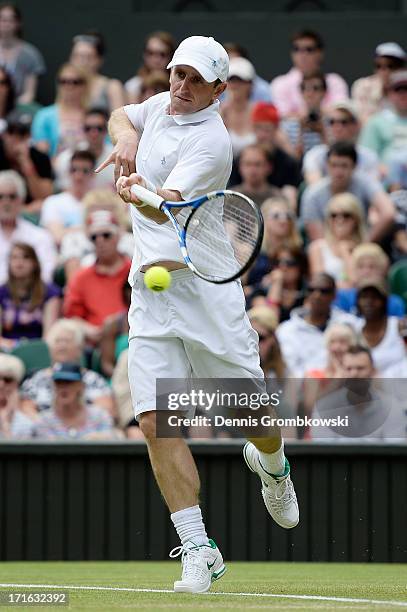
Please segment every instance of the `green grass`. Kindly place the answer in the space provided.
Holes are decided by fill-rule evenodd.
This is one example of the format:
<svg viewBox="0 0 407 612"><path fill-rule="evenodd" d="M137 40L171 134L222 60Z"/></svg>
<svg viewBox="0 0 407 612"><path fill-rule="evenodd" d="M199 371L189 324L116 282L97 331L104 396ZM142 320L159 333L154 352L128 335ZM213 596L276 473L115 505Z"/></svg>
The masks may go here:
<svg viewBox="0 0 407 612"><path fill-rule="evenodd" d="M212 592L308 595L405 602L406 608L389 604L379 605L371 603L307 600L285 598L226 595L194 595L167 593L146 593L111 591L69 590L70 600L69 610L103 610L136 609L140 611L154 611L177 609L204 611L249 610L276 610L280 611L315 610L365 610L407 610L407 569L404 565L362 564L276 563L227 563L228 569L226 575L213 586ZM15 562L0 564L0 583L90 586L150 589L172 589L172 582L179 577L180 564L175 562ZM33 606L3 606L0 610L33 610ZM50 609L68 610L65 606L46 606ZM39 592L46 589L30 589Z"/></svg>

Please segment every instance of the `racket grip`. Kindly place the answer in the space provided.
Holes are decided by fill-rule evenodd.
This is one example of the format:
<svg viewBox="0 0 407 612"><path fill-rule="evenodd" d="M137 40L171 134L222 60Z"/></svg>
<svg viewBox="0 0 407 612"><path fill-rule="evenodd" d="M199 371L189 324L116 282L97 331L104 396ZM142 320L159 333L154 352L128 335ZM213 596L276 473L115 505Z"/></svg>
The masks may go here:
<svg viewBox="0 0 407 612"><path fill-rule="evenodd" d="M146 189L140 185L136 184L131 186L131 191L138 199L151 206L159 210L160 210L161 206L164 201L162 197L155 193Z"/></svg>

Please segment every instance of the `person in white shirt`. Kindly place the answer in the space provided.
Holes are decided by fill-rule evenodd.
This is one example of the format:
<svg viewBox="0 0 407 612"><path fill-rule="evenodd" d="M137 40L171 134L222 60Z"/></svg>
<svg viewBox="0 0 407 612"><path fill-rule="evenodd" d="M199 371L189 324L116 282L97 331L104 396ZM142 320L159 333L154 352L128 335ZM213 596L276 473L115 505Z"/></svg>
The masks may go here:
<svg viewBox="0 0 407 612"><path fill-rule="evenodd" d="M156 95L139 105L131 105L115 111L110 121L110 134L115 145L114 152L99 169L114 162L118 191L125 201L132 201L131 210L136 247L129 279L133 289L129 318L129 375L135 413L147 443L153 470L182 544L170 556L182 555L182 579L174 584L175 591L199 593L209 590L212 581L221 577L225 570L222 557L215 543L207 538L198 499L199 477L190 451L183 438L156 438L156 379L163 377L188 379L192 374L198 378L264 378L259 362L258 337L245 313L244 295L239 281L224 285L210 284L197 277L185 266L174 230L162 213L148 206L137 207L140 203L130 192L130 185L140 184L170 201L186 201L212 190L224 189L231 171L232 153L230 138L219 114L218 98L226 88L229 62L225 49L212 38L193 36L181 42L170 64L170 91ZM258 473L263 482L263 496L267 509L281 526L291 528L299 522L298 507L279 431L271 438L256 439L245 446L245 459L251 470ZM165 266L172 274L172 286L162 294L151 293L144 285L143 273L154 264Z"/></svg>
<svg viewBox="0 0 407 612"><path fill-rule="evenodd" d="M57 256L55 244L51 234L46 230L22 218L23 204L26 197L26 187L24 181L18 173L12 170L0 171L0 284L4 284L7 280L8 275L7 268L9 255L11 247L15 242L26 243L34 248L40 261L42 278L44 282L50 282L56 263Z"/></svg>

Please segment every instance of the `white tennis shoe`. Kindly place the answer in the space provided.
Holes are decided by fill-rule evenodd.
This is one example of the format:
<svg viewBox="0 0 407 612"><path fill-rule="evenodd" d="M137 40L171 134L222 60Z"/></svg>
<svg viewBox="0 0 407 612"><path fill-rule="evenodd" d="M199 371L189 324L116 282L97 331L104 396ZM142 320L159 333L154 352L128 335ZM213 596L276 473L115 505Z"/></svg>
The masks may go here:
<svg viewBox="0 0 407 612"><path fill-rule="evenodd" d="M251 471L258 474L262 483L262 487L261 491L265 505L270 515L278 525L286 529L290 529L296 526L299 521L299 508L293 484L290 477L290 466L287 458L285 461L285 469L283 475L279 476L272 475L265 471L260 463L259 458L258 450L251 442L247 442L244 447L243 452L244 458L247 465Z"/></svg>
<svg viewBox="0 0 407 612"><path fill-rule="evenodd" d="M226 571L222 556L216 544L213 540L209 540L209 545L196 545L193 541L189 541L185 544L177 547L172 550L169 555L172 559L181 555L182 569L182 576L180 580L174 582L174 592L199 593L205 593L210 589L212 582L222 577Z"/></svg>

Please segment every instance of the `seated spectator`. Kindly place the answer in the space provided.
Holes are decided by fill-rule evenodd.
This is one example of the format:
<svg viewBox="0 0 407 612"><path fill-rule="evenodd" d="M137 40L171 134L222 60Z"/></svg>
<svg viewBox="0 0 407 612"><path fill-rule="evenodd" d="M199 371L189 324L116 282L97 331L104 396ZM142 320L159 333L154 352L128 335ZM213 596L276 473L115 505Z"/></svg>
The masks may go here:
<svg viewBox="0 0 407 612"><path fill-rule="evenodd" d="M316 274L320 272L325 272L332 276L336 282L337 288L349 286L351 282L350 278L352 273L351 258L352 252L357 245L363 242L365 233L363 209L358 199L350 193L343 193L332 197L328 204L324 228L324 237L313 241L309 246L308 254L311 274Z"/></svg>
<svg viewBox="0 0 407 612"><path fill-rule="evenodd" d="M104 374L109 378L112 376L116 363L121 353L128 348L129 325L128 318L128 313L131 301L131 288L126 278L126 280L122 288L123 298L125 305L124 310L107 318L103 326L102 336L100 344L101 362L101 367Z"/></svg>
<svg viewBox="0 0 407 612"><path fill-rule="evenodd" d="M46 336L46 340L49 350L52 364L69 362L80 363L82 359L84 348L84 335L80 326L74 321L66 319L59 319L51 328ZM53 388L52 383L52 368L46 368L37 371L23 382L21 390L25 412L36 414L51 408ZM82 378L84 386L84 396L86 403L98 406L114 416L115 408L111 390L105 379L99 374L83 367L82 372Z"/></svg>
<svg viewBox="0 0 407 612"><path fill-rule="evenodd" d="M344 323L333 323L328 327L324 333L325 341L327 349L327 358L326 367L318 369L312 369L305 372L305 377L318 379L339 378L343 377L343 359L345 354L351 346L356 345L356 334L353 328Z"/></svg>
<svg viewBox="0 0 407 612"><path fill-rule="evenodd" d="M55 103L42 109L35 115L32 126L32 137L34 145L40 150L46 153L52 158L66 149L75 150L84 139L83 127L85 114L87 106L89 84L87 75L83 70L68 63L61 66L57 74L57 93Z"/></svg>
<svg viewBox="0 0 407 612"><path fill-rule="evenodd" d="M291 209L289 201L282 195L265 200L262 206L262 212L264 220L264 237L261 251L249 272L246 285L255 285L259 284L264 276L272 271L273 262L279 250L285 247L291 249L299 250L302 245L302 240L297 229L295 221L295 217Z"/></svg>
<svg viewBox="0 0 407 612"><path fill-rule="evenodd" d="M85 230L89 222L90 215L94 212L100 210L105 210L110 211L117 220L121 230L118 246L119 252L131 259L134 252L134 241L133 234L129 231L129 217L128 212L124 206L122 200L114 193L110 191L98 189L89 191L85 196L82 202L84 210L84 227L65 234L62 240L60 252L60 261L64 266L65 274L68 281L73 273L81 267L88 266L95 263L95 245L89 238Z"/></svg>
<svg viewBox="0 0 407 612"><path fill-rule="evenodd" d="M30 139L31 118L29 114L23 114L16 111L7 116L7 125L0 141L0 170L15 170L24 178L27 190L26 203L31 205L24 210L36 211L40 210L43 200L53 192L53 173L49 157L31 144Z"/></svg>
<svg viewBox="0 0 407 612"><path fill-rule="evenodd" d="M250 100L250 95L255 72L253 65L247 60L243 58L235 58L230 60L228 82L228 97L226 101L222 103L220 112L231 139L233 152L233 157L236 158L245 147L255 142L255 137L252 126L251 120L252 104Z"/></svg>
<svg viewBox="0 0 407 612"><path fill-rule="evenodd" d="M53 394L52 406L50 410L43 411L40 415L36 428L35 434L37 438L46 439L76 439L101 440L114 439L118 437L118 433L114 428L112 417L104 410L94 405L86 403L84 397L85 389L82 369L78 363L55 363L52 370Z"/></svg>
<svg viewBox="0 0 407 612"><path fill-rule="evenodd" d="M151 97L158 94L169 90L170 86L169 81L168 72L161 70L162 71L153 71L142 79L142 82L140 92L140 103L144 102Z"/></svg>
<svg viewBox="0 0 407 612"><path fill-rule="evenodd" d="M7 116L14 111L16 106L15 99L15 91L11 76L6 69L0 66L0 134L4 132L7 126Z"/></svg>
<svg viewBox="0 0 407 612"><path fill-rule="evenodd" d="M24 364L20 359L14 356L0 353L0 440L19 439L27 439L32 437L34 430L35 424L34 420L30 418L21 410L21 406L18 387L24 376Z"/></svg>
<svg viewBox="0 0 407 612"><path fill-rule="evenodd" d="M168 63L171 61L173 54L177 45L174 38L170 33L162 31L157 31L150 34L145 41L143 53L143 62L135 76L125 82L124 86L128 97L128 103L134 103L136 104L141 102L141 91L144 77L145 78L155 71L166 71ZM168 78L169 80L169 73L167 72Z"/></svg>
<svg viewBox="0 0 407 612"><path fill-rule="evenodd" d="M389 80L388 97L392 107L381 111L372 116L365 125L361 133L360 139L360 143L374 151L385 166L388 164L392 156L401 152L407 147L407 132L406 128L407 118L407 70L394 71L390 76Z"/></svg>
<svg viewBox="0 0 407 612"><path fill-rule="evenodd" d="M85 149L91 152L95 158L95 167L99 166L112 152L113 146L110 141L107 141L107 126L109 117L105 110L97 108L92 108L86 111L83 129L85 139L77 150ZM54 168L56 175L56 182L58 189L65 190L69 188L70 180L70 168L73 151L69 150L65 150L54 159ZM112 189L114 185L113 173L111 168L107 168L94 175L93 184L95 188L108 188Z"/></svg>
<svg viewBox="0 0 407 612"><path fill-rule="evenodd" d="M288 376L288 372L282 356L280 347L275 333L278 323L278 321L271 309L266 306L258 306L251 309L247 313L253 328L257 333L259 338L259 349L260 365L266 378L275 378L282 379Z"/></svg>
<svg viewBox="0 0 407 612"><path fill-rule="evenodd" d="M66 191L56 195L52 195L45 199L42 208L40 221L42 226L48 230L53 237L56 244L60 245L64 235L71 230L81 226L83 223L83 206L81 200L92 187L94 178L95 157L89 150L80 150L74 152L70 160L69 168L70 180Z"/></svg>
<svg viewBox="0 0 407 612"><path fill-rule="evenodd" d="M369 236L370 241L376 241L388 234L394 219L394 205L379 183L356 173L357 155L355 148L351 143L337 142L329 148L327 155L328 176L316 183L306 188L303 194L301 202L301 218L305 226L308 235L311 240L323 237L323 224L326 208L333 195L349 192L356 196L363 205L365 222L372 214L372 208L375 213L375 222L370 229Z"/></svg>
<svg viewBox="0 0 407 612"><path fill-rule="evenodd" d="M281 121L281 128L286 133L291 144L293 155L298 159L302 159L303 155L313 148L322 144L325 140L324 125L322 111L322 103L327 91L327 86L324 73L313 73L304 76L300 84L300 88L303 99L303 104L304 110L299 117L286 118Z"/></svg>
<svg viewBox="0 0 407 612"><path fill-rule="evenodd" d="M1 330L0 343L0 349L10 349L23 339L37 339L43 337L58 318L61 304L60 295L60 289L52 283L44 283L41 279L40 263L34 249L28 244L15 242L12 247L10 253L8 279L6 285L0 285L0 326Z"/></svg>
<svg viewBox="0 0 407 612"><path fill-rule="evenodd" d="M385 285L378 281L367 280L359 285L357 296L357 305L364 322L360 335L361 341L367 345L371 351L378 376L387 376L387 370L396 366L405 359L406 349L400 332L401 324L397 317L388 316L387 309L388 292Z"/></svg>
<svg viewBox="0 0 407 612"><path fill-rule="evenodd" d="M26 189L23 179L13 170L0 171L0 283L4 284L7 279L7 264L11 246L16 242L26 243L32 246L35 250L41 265L42 278L44 282L50 282L56 262L56 248L51 234L46 230L36 226L32 223L23 219L21 215L26 195Z"/></svg>
<svg viewBox="0 0 407 612"><path fill-rule="evenodd" d="M391 250L391 256L393 261L403 260L407 255L407 190L399 190L397 191L393 191L390 196L396 208L396 215L394 227L394 232L392 237Z"/></svg>
<svg viewBox="0 0 407 612"><path fill-rule="evenodd" d="M335 104L326 111L327 137L330 144L343 141L354 143L357 154L357 162L355 170L376 180L379 178L379 161L377 155L370 149L356 143L360 129L360 123L354 105L351 101L344 101ZM303 161L303 172L305 180L309 185L317 182L328 174L327 157L329 146L325 143L314 147L305 154Z"/></svg>
<svg viewBox="0 0 407 612"><path fill-rule="evenodd" d="M106 51L105 41L100 33L95 31L77 35L73 38L70 59L71 64L86 72L88 78L89 92L87 104L90 107L98 107L103 108L109 114L115 109L121 107L125 104L125 93L122 83L117 79L113 79L100 74Z"/></svg>
<svg viewBox="0 0 407 612"><path fill-rule="evenodd" d="M129 274L131 262L117 250L120 236L120 227L116 218L108 211L96 211L89 216L87 228L88 236L95 245L96 261L94 265L76 271L72 276L67 286L64 301L64 315L69 318L74 318L82 324L87 341L94 345L100 341L102 332L102 326L106 318L110 315L121 312L125 307L122 294L122 287Z"/></svg>
<svg viewBox="0 0 407 612"><path fill-rule="evenodd" d="M253 144L246 147L242 150L239 159L239 172L242 178L242 182L229 188L245 195L252 199L260 208L264 201L274 196L278 196L280 192L268 182L267 178L270 173L271 167L268 156L267 150L260 145Z"/></svg>
<svg viewBox="0 0 407 612"><path fill-rule="evenodd" d="M321 71L323 61L324 45L322 38L318 33L308 30L303 30L295 33L291 40L292 47L291 56L293 66L287 74L276 77L272 82L271 87L272 99L282 117L300 117L304 112L304 102L301 96L300 85L303 77ZM323 107L327 107L338 101L348 98L348 88L343 78L336 73L327 73L326 77L327 91L324 100Z"/></svg>
<svg viewBox="0 0 407 612"><path fill-rule="evenodd" d="M36 97L39 76L45 73L46 69L43 57L36 47L22 39L22 18L21 11L12 3L5 3L0 6L0 21L2 25L0 29L0 44L1 64L12 75L15 91L19 103L28 105L35 101Z"/></svg>
<svg viewBox="0 0 407 612"><path fill-rule="evenodd" d="M374 74L359 79L354 82L351 89L351 96L356 106L357 111L363 125L373 115L389 105L387 98L387 90L389 83L389 78L394 71L403 69L406 61L406 53L397 43L391 42L379 44L375 49L374 70Z"/></svg>
<svg viewBox="0 0 407 612"><path fill-rule="evenodd" d="M335 295L335 283L333 278L324 273L311 277L306 300L303 307L292 311L290 319L280 324L276 330L276 334L282 350L283 357L292 376L301 377L309 370L325 368L327 364L327 351L324 336L324 332L330 324L338 322L347 323L357 330L362 326L359 319L332 306Z"/></svg>
<svg viewBox="0 0 407 612"><path fill-rule="evenodd" d="M269 84L266 80L255 74L253 81L250 97L250 101L254 103L257 102L262 102L271 103L271 94ZM246 49L245 49L239 44L232 42L227 42L222 44L227 52L230 59L235 58L243 58L250 61L250 58ZM227 90L226 92L225 99L227 98Z"/></svg>
<svg viewBox="0 0 407 612"><path fill-rule="evenodd" d="M118 416L118 424L124 431L127 438L134 439L145 440L144 436L134 416L133 401L132 403L128 372L128 348L126 348L119 356L113 371L111 382L114 395L116 400Z"/></svg>
<svg viewBox="0 0 407 612"><path fill-rule="evenodd" d="M388 256L378 244L372 243L363 243L354 249L351 256L351 274L350 279L352 286L348 288L339 288L337 291L334 305L344 311L355 315L359 315L357 304L357 292L359 287L367 280L371 281L385 283L390 263ZM403 317L405 313L405 308L403 300L399 295L388 295L387 305L388 309L387 313L391 316Z"/></svg>

